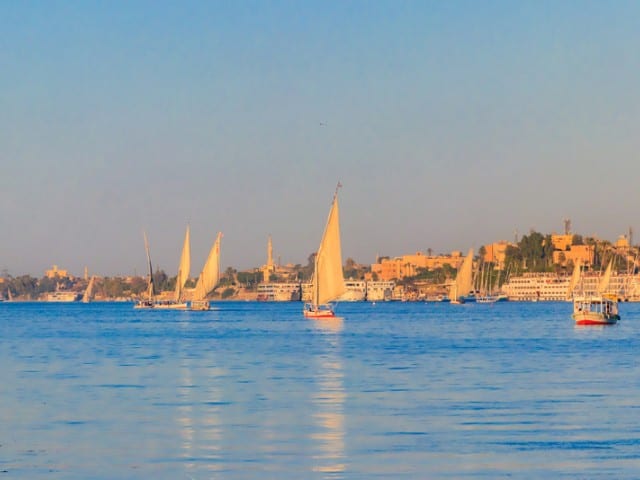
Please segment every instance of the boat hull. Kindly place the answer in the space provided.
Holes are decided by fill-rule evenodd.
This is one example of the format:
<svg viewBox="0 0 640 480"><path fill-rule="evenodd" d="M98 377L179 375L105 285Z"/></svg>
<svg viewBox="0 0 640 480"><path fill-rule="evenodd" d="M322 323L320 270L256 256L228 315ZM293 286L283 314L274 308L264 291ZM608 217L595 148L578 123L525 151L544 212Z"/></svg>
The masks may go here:
<svg viewBox="0 0 640 480"><path fill-rule="evenodd" d="M304 318L320 319L331 318L336 318L336 316L332 305L328 305L316 306L310 304L306 304L303 310Z"/></svg>
<svg viewBox="0 0 640 480"><path fill-rule="evenodd" d="M190 306L190 310L195 311L206 311L210 310L210 305L209 301L204 300L206 301L192 301Z"/></svg>
<svg viewBox="0 0 640 480"><path fill-rule="evenodd" d="M611 325L616 324L620 317L618 314L606 314L591 312L579 312L572 315L575 321L576 325Z"/></svg>
<svg viewBox="0 0 640 480"><path fill-rule="evenodd" d="M184 310L188 309L187 303L181 302L145 302L140 302L134 305L134 309L143 309L166 310Z"/></svg>

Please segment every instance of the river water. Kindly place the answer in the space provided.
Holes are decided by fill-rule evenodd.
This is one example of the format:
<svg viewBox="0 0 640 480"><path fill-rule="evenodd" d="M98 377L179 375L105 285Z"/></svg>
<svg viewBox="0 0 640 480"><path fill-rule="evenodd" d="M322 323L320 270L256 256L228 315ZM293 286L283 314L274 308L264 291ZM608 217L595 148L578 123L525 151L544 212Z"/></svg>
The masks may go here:
<svg viewBox="0 0 640 480"><path fill-rule="evenodd" d="M200 479L481 478L638 478L640 474L640 304L621 304L621 322L611 327L575 327L572 321L570 303L431 304L417 303L340 303L338 321L304 320L299 303L220 302L210 312L140 311L128 304L93 303L85 304L0 303L0 479Z"/></svg>

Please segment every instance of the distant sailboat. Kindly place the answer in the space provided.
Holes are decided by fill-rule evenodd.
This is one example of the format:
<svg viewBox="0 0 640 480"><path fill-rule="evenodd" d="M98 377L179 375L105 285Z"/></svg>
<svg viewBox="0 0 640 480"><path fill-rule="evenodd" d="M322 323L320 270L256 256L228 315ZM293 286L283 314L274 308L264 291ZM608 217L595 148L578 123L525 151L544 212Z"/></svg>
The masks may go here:
<svg viewBox="0 0 640 480"><path fill-rule="evenodd" d="M473 250L472 247L469 251L457 273L455 281L450 291L449 296L451 303L456 304L464 303L466 298L472 290L473 282L472 274L473 260Z"/></svg>
<svg viewBox="0 0 640 480"><path fill-rule="evenodd" d="M190 230L188 225L187 227L182 251L176 279L175 294L175 304L184 304L184 308L186 308L186 302L184 302L184 287L189 277L190 271Z"/></svg>
<svg viewBox="0 0 640 480"><path fill-rule="evenodd" d="M338 190L342 185L338 183L333 199L327 222L315 260L315 266L312 281L312 289L311 302L304 305L304 316L308 318L330 318L335 317L333 302L346 292L346 288L343 275L342 266L338 198Z"/></svg>
<svg viewBox="0 0 640 480"><path fill-rule="evenodd" d="M600 282L598 286L598 293L601 295L605 295L609 288L610 281L612 272L612 260L610 260Z"/></svg>
<svg viewBox="0 0 640 480"><path fill-rule="evenodd" d="M148 281L147 285L146 298L139 300L133 307L137 309L153 308L154 304L155 292L155 284L153 274L152 263L150 255L150 250L148 240L145 232L143 232L144 241L148 264Z"/></svg>
<svg viewBox="0 0 640 480"><path fill-rule="evenodd" d="M174 298L170 300L159 300L156 296L152 267L148 242L145 232L144 237L145 247L147 254L149 273L148 285L146 299L137 302L134 308L141 309L181 309L183 310L188 308L188 304L183 298L184 286L189 276L190 266L190 236L189 227L187 226L185 237L176 279L176 284Z"/></svg>
<svg viewBox="0 0 640 480"><path fill-rule="evenodd" d="M571 278L569 284L567 292L567 300L571 300L573 297L575 288L580 280L581 276L581 262L579 258L575 262Z"/></svg>
<svg viewBox="0 0 640 480"><path fill-rule="evenodd" d="M93 296L93 292L95 279L95 276L92 276L88 283L87 287L83 295L82 300L83 303L89 303L91 300Z"/></svg>
<svg viewBox="0 0 640 480"><path fill-rule="evenodd" d="M216 286L219 280L220 272L220 246L222 233L218 233L217 237L209 253L209 255L195 286L191 303L191 310L210 310L210 304L206 297Z"/></svg>

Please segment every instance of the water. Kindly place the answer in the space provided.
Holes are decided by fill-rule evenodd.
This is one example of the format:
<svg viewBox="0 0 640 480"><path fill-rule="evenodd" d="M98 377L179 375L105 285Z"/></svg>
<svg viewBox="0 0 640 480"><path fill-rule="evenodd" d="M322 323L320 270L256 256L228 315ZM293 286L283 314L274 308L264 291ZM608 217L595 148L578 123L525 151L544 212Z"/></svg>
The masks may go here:
<svg viewBox="0 0 640 480"><path fill-rule="evenodd" d="M640 304L621 304L622 322L612 327L574 327L568 303L468 305L377 303L340 304L341 321L323 322L303 319L300 304L218 303L215 312L138 311L129 304L4 304L0 305L0 479L200 479L479 478L637 478L640 473L640 370L638 366Z"/></svg>

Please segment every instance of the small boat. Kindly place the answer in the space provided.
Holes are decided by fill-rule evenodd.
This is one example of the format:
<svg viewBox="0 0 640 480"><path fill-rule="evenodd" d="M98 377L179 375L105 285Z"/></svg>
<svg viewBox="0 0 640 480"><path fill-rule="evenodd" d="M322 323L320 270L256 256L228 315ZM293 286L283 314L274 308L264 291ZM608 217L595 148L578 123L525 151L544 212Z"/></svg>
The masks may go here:
<svg viewBox="0 0 640 480"><path fill-rule="evenodd" d="M322 319L335 317L335 301L347 291L343 275L342 264L339 220L338 191L342 184L338 183L320 245L315 258L311 292L311 302L304 304L303 313L306 318Z"/></svg>
<svg viewBox="0 0 640 480"><path fill-rule="evenodd" d="M137 302L133 307L137 309L151 309L184 310L188 309L188 303L183 299L184 286L189 276L190 266L190 236L189 227L187 226L176 282L174 298L165 300L157 299L156 295L148 242L145 232L144 237L149 269L149 278L146 298Z"/></svg>
<svg viewBox="0 0 640 480"><path fill-rule="evenodd" d="M196 311L203 311L210 310L210 304L206 297L215 288L218 282L220 274L219 270L220 262L220 244L223 233L218 233L215 241L211 249L206 262L198 278L190 305L190 309Z"/></svg>
<svg viewBox="0 0 640 480"><path fill-rule="evenodd" d="M579 295L573 297L573 312L572 317L577 325L611 325L616 323L620 318L618 307L618 299L605 293L609 287L612 267L612 261L610 261L600 282L596 294L586 294L583 292ZM569 287L569 292L572 292L574 287L577 282L577 278L581 278L580 268L580 263L577 261Z"/></svg>
<svg viewBox="0 0 640 480"><path fill-rule="evenodd" d="M611 325L616 323L620 318L618 310L618 303L616 299L609 298L605 296L595 295L589 296L575 297L573 303L574 304L572 317L575 321L576 325Z"/></svg>

